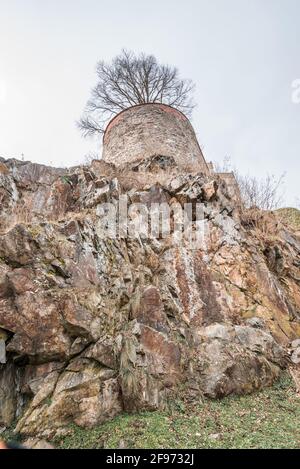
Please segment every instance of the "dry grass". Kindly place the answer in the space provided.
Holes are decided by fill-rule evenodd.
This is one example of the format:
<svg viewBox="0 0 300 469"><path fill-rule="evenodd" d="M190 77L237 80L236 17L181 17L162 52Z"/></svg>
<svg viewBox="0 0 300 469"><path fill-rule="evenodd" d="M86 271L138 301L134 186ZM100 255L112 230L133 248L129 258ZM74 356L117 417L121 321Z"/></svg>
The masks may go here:
<svg viewBox="0 0 300 469"><path fill-rule="evenodd" d="M282 208L275 211L276 215L281 221L283 223L289 228L291 228L297 231L300 231L300 210L296 208Z"/></svg>
<svg viewBox="0 0 300 469"><path fill-rule="evenodd" d="M261 210L257 208L253 208L249 209L244 209L240 211L242 223L245 228L251 230L257 238L263 240L280 237L280 232L283 226L280 217L276 216L274 212Z"/></svg>

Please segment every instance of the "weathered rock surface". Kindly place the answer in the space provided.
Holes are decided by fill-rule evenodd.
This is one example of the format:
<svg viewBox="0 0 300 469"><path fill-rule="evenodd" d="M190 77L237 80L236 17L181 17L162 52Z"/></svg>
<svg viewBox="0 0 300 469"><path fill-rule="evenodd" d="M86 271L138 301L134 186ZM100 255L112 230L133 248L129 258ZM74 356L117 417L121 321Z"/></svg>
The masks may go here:
<svg viewBox="0 0 300 469"><path fill-rule="evenodd" d="M214 398L222 397L233 393L240 394L249 393L255 390L271 384L277 378L287 362L284 350L277 344L269 333L247 326L231 326L219 324L215 324L197 332L200 340L197 373L199 371L201 387L205 395Z"/></svg>
<svg viewBox="0 0 300 469"><path fill-rule="evenodd" d="M45 440L41 440L34 438L28 438L23 444L24 447L28 449L36 449L40 450L41 449L45 449L49 450L50 449L54 449L54 447L46 441Z"/></svg>
<svg viewBox="0 0 300 469"><path fill-rule="evenodd" d="M272 383L288 362L287 347L300 336L300 238L294 233L278 226L270 213L268 220L271 236L259 237L249 221L245 224L222 179L181 172L170 158L154 157L148 161L118 168L96 161L89 167L57 169L15 160L0 160L0 425L8 426L18 417L17 430L29 435L42 434L46 436L64 429L71 422L84 426L93 426L111 418L123 410L156 409L184 387L186 394L198 399L202 394L215 398L234 393L247 393ZM103 214L98 204L110 202L117 208L120 195L127 195L129 202L146 204L167 202L171 205L199 202L203 204L205 241L197 250L185 241L177 243L171 235L164 237L103 237ZM291 359L297 364L299 348L296 341Z"/></svg>

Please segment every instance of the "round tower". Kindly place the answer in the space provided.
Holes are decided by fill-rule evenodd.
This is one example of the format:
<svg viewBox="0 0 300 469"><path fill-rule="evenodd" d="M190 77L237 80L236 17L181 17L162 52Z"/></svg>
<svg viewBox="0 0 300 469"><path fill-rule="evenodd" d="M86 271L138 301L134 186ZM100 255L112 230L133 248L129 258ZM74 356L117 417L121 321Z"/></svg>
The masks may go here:
<svg viewBox="0 0 300 469"><path fill-rule="evenodd" d="M156 103L151 103L133 106L121 112L112 119L107 126L103 139L103 159L105 162L112 163L118 166L127 162L132 162L148 158L154 155L160 155L173 157L178 166L188 167L200 172L209 173L209 169L201 150L192 126L187 117L179 111L167 105Z"/></svg>

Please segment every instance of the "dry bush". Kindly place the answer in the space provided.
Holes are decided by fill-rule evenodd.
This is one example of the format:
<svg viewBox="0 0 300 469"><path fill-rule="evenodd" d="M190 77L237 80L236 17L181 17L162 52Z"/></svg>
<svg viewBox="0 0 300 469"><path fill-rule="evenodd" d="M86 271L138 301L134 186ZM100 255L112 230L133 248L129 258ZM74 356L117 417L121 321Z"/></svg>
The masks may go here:
<svg viewBox="0 0 300 469"><path fill-rule="evenodd" d="M259 179L256 177L247 175L245 176L235 173L236 178L239 186L243 203L246 208L250 209L256 207L261 210L270 211L279 208L283 202L283 196L281 190L284 182L285 174L283 174L277 178L273 175L268 175L263 179Z"/></svg>
<svg viewBox="0 0 300 469"><path fill-rule="evenodd" d="M215 164L215 172L233 172L237 182L240 192L241 205L240 210L242 222L244 226L257 231L257 235L265 237L271 236L277 236L282 226L282 221L279 215L275 216L272 212L280 207L283 203L283 195L282 191L284 183L285 173L278 177L268 174L263 178L259 178L255 176L247 175L241 175L237 169L233 167L230 158L226 156L222 164Z"/></svg>
<svg viewBox="0 0 300 469"><path fill-rule="evenodd" d="M267 174L264 178L259 178L256 176L246 175L242 175L232 164L230 157L225 157L222 164L214 163L215 171L219 173L233 172L239 187L241 196L241 201L244 208L253 210L256 209L266 211L270 211L278 209L283 203L283 195L282 191L285 178L285 173L277 177L271 174Z"/></svg>
<svg viewBox="0 0 300 469"><path fill-rule="evenodd" d="M282 227L282 217L273 213L282 204L283 200L281 190L284 180L284 174L277 178L272 175L267 175L264 179L260 179L250 176L235 175L240 189L242 203L244 208L241 212L242 223L246 226L254 227L258 237L269 238L277 237Z"/></svg>
<svg viewBox="0 0 300 469"><path fill-rule="evenodd" d="M280 236L280 232L283 226L280 218L271 211L264 211L255 207L241 211L241 220L244 227L254 231L256 237L264 241L276 238Z"/></svg>
<svg viewBox="0 0 300 469"><path fill-rule="evenodd" d="M90 166L93 161L95 160L99 160L101 159L102 149L102 145L101 145L98 152L94 151L91 151L84 155L83 160L83 166Z"/></svg>

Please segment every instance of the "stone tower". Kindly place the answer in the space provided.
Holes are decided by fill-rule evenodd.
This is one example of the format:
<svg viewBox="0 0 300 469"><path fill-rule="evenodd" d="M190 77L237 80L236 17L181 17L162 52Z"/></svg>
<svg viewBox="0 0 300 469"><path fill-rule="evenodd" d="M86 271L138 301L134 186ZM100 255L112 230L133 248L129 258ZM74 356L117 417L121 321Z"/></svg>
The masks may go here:
<svg viewBox="0 0 300 469"><path fill-rule="evenodd" d="M147 158L154 155L160 155L173 157L178 166L187 167L195 171L207 174L210 172L209 168L202 153L193 128L187 117L179 111L167 105L156 103L151 103L133 106L121 112L112 119L106 128L103 139L103 161L117 165L117 166L128 162L132 162Z"/></svg>

